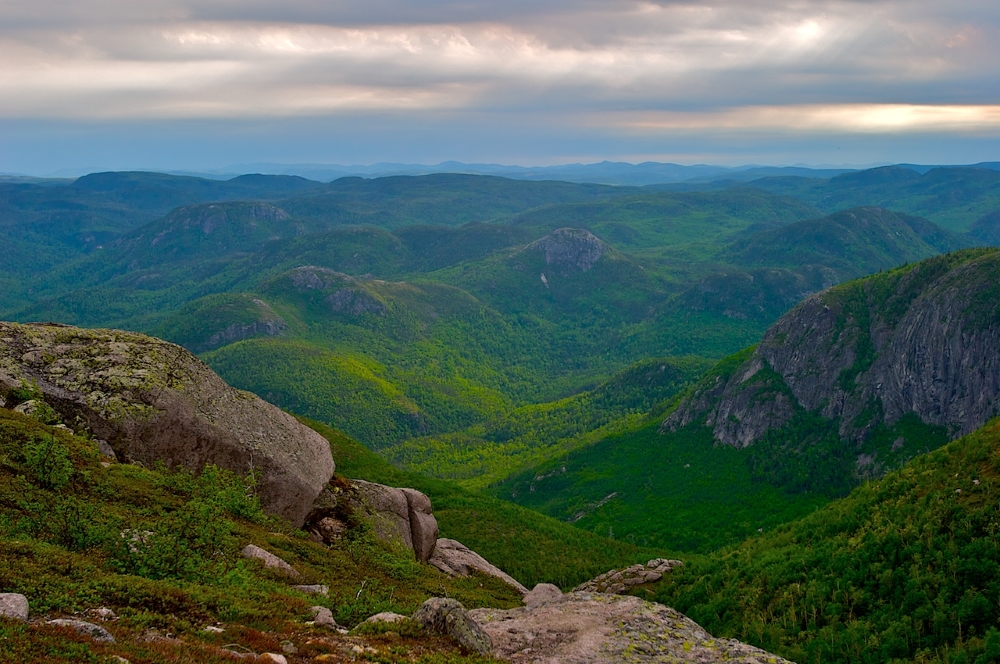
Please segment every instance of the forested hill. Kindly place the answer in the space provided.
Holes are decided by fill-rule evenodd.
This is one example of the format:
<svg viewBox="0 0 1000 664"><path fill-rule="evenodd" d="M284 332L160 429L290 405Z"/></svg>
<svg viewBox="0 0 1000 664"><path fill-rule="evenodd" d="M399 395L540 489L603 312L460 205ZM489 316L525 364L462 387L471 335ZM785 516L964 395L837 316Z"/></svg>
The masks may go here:
<svg viewBox="0 0 1000 664"><path fill-rule="evenodd" d="M996 599L1000 590L1000 546L997 539L1000 517L995 491L1000 485L1000 422L994 420L981 429L936 451L912 460L905 468L865 485L806 518L774 529L737 546L702 559L694 559L657 593L657 600L678 608L716 634L742 638L798 662L844 664L912 661L983 664L1000 661L1000 611Z"/></svg>
<svg viewBox="0 0 1000 664"><path fill-rule="evenodd" d="M1000 249L976 249L943 255L840 285L808 298L771 327L760 343L721 361L686 392L664 420L615 434L522 471L492 487L495 494L600 533L611 533L645 544L706 551L807 512L825 502L983 425L1000 410L1000 292Z"/></svg>

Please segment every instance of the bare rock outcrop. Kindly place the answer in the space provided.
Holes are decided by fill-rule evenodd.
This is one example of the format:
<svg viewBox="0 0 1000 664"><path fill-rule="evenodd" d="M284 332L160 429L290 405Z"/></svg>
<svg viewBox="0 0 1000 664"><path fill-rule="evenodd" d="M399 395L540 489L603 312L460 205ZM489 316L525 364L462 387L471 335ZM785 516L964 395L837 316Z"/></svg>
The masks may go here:
<svg viewBox="0 0 1000 664"><path fill-rule="evenodd" d="M714 638L697 624L673 609L634 597L580 592L570 592L532 606L506 610L476 609L468 613L491 638L496 656L516 664L559 662L563 664L619 664L625 662L722 662L748 664L790 664L787 660L735 640Z"/></svg>
<svg viewBox="0 0 1000 664"><path fill-rule="evenodd" d="M546 263L559 273L585 272L592 268L608 250L608 246L588 230L575 228L560 228L525 247L524 252L539 251L543 254Z"/></svg>
<svg viewBox="0 0 1000 664"><path fill-rule="evenodd" d="M453 576L469 576L473 570L499 578L517 590L523 595L528 592L526 587L475 552L454 539L442 538L437 540L437 545L433 554L429 560L430 564L446 574Z"/></svg>
<svg viewBox="0 0 1000 664"><path fill-rule="evenodd" d="M6 397L27 385L35 385L47 404L58 412L63 421L108 442L120 460L152 465L160 461L169 467L184 466L197 471L210 463L243 474L254 469L262 474L258 487L264 509L301 526L314 500L333 474L334 464L327 441L285 413L252 394L232 388L196 357L181 347L141 334L112 330L90 330L52 324L28 324L0 323L0 390Z"/></svg>
<svg viewBox="0 0 1000 664"><path fill-rule="evenodd" d="M929 259L918 264L838 286L808 298L771 327L751 354L731 369L709 376L663 423L670 431L700 420L712 429L717 442L738 447L752 445L772 429L780 428L800 410L815 412L838 423L842 439L862 442L878 424L891 425L910 412L927 424L943 426L955 437L979 428L1000 410L1000 313L996 283L1000 275L1000 251L971 250Z"/></svg>
<svg viewBox="0 0 1000 664"><path fill-rule="evenodd" d="M616 594L621 594L635 587L658 581L675 567L683 566L683 561L658 558L648 561L645 565L639 564L633 565L620 570L613 569L601 575L574 588L574 592L592 592Z"/></svg>

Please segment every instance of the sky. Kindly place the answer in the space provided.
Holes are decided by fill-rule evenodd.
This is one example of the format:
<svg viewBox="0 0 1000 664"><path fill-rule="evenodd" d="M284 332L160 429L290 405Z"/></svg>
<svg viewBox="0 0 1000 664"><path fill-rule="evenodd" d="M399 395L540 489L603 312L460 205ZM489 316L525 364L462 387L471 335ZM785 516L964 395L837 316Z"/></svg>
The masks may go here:
<svg viewBox="0 0 1000 664"><path fill-rule="evenodd" d="M337 164L470 162L536 165L603 161L747 164L971 163L1000 160L1000 6L996 0L710 0L703 2L608 0L455 0L284 0L1 0L0 15L0 172L30 174L132 168L200 170L254 162Z"/></svg>

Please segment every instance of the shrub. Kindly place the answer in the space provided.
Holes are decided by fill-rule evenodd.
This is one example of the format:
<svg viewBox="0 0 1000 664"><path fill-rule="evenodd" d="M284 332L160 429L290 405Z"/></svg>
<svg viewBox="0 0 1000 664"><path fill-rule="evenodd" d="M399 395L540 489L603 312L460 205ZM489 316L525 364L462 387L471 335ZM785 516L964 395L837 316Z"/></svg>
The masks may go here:
<svg viewBox="0 0 1000 664"><path fill-rule="evenodd" d="M59 490L68 483L73 471L67 447L53 435L49 435L34 435L24 444L23 449L24 462L26 467L36 481L46 488Z"/></svg>

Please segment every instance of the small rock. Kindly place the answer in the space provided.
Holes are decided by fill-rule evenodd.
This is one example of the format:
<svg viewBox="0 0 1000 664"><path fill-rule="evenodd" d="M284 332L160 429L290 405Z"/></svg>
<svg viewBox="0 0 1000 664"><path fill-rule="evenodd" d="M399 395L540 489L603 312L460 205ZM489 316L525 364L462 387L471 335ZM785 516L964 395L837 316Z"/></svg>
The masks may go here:
<svg viewBox="0 0 1000 664"><path fill-rule="evenodd" d="M39 408L40 404L37 400L32 399L23 402L14 407L13 411L28 416L32 416Z"/></svg>
<svg viewBox="0 0 1000 664"><path fill-rule="evenodd" d="M285 641L281 643L282 647L282 651L287 654L294 655L298 653L298 650L294 643L290 641Z"/></svg>
<svg viewBox="0 0 1000 664"><path fill-rule="evenodd" d="M450 637L467 650L486 655L493 654L493 644L490 637L469 615L462 604L456 600L448 598L432 598L425 601L414 614L412 619L429 631Z"/></svg>
<svg viewBox="0 0 1000 664"><path fill-rule="evenodd" d="M141 553L142 549L149 545L151 540L155 533L151 531L145 530L127 529L120 532L120 537L128 542L128 547L131 553L136 554Z"/></svg>
<svg viewBox="0 0 1000 664"><path fill-rule="evenodd" d="M257 659L257 661L264 662L272 664L288 664L286 657L284 655L272 653L262 653Z"/></svg>
<svg viewBox="0 0 1000 664"><path fill-rule="evenodd" d="M523 598L523 602L527 607L532 607L551 600L561 598L562 592L558 587L553 584L545 583L539 583L528 593Z"/></svg>
<svg viewBox="0 0 1000 664"><path fill-rule="evenodd" d="M117 620L118 617L112 609L105 607L101 607L99 608L90 610L88 613L93 616L105 621Z"/></svg>
<svg viewBox="0 0 1000 664"><path fill-rule="evenodd" d="M370 623L380 622L393 623L402 620L407 620L406 616L397 613L389 612L382 612L371 616L363 622Z"/></svg>
<svg viewBox="0 0 1000 664"><path fill-rule="evenodd" d="M16 593L0 593L0 616L26 621L29 614L29 604L27 599L24 595Z"/></svg>
<svg viewBox="0 0 1000 664"><path fill-rule="evenodd" d="M337 631L344 630L344 628L336 622L330 609L320 606L314 606L310 609L312 613L314 625L328 628Z"/></svg>
<svg viewBox="0 0 1000 664"><path fill-rule="evenodd" d="M210 625L203 628L203 631L211 633L220 634L225 632L224 628L212 625Z"/></svg>
<svg viewBox="0 0 1000 664"><path fill-rule="evenodd" d="M119 664L131 664L130 661L120 656L114 655L110 657L110 661Z"/></svg>
<svg viewBox="0 0 1000 664"><path fill-rule="evenodd" d="M115 452L108 442L105 440L97 440L99 451L103 456L117 461L117 457Z"/></svg>
<svg viewBox="0 0 1000 664"><path fill-rule="evenodd" d="M305 594L320 594L326 596L329 592L329 587L325 585L317 585L297 585L291 586L291 588Z"/></svg>
<svg viewBox="0 0 1000 664"><path fill-rule="evenodd" d="M110 462L105 461L101 461L100 464L103 468L110 468L111 464Z"/></svg>
<svg viewBox="0 0 1000 664"><path fill-rule="evenodd" d="M256 659L256 655L252 652L243 652L235 650L228 648L222 648L221 651L232 657L243 659Z"/></svg>
<svg viewBox="0 0 1000 664"><path fill-rule="evenodd" d="M92 623L73 619L57 619L48 621L47 624L57 626L69 628L81 635L87 636L98 642L115 643L114 637L104 628Z"/></svg>
<svg viewBox="0 0 1000 664"><path fill-rule="evenodd" d="M290 576L296 577L300 576L299 572L295 570L292 566L274 554L267 551L255 545L249 544L243 549L241 553L244 558L261 560L266 568L274 569L282 572Z"/></svg>

